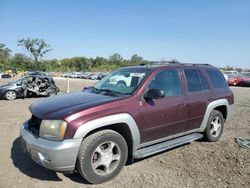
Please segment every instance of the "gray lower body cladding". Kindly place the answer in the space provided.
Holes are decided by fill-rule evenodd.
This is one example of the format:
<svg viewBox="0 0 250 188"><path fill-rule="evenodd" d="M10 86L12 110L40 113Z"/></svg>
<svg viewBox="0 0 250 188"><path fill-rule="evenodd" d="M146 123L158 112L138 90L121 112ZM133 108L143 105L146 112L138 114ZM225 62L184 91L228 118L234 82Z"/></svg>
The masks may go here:
<svg viewBox="0 0 250 188"><path fill-rule="evenodd" d="M24 125L21 129L21 134L20 132L21 139L21 143L24 150L32 159L34 161L40 165L49 169L56 171L64 172L68 171L72 171L74 170L78 152L82 139L70 139L58 142L54 141L50 141L45 139L33 137L35 136L27 130Z"/></svg>

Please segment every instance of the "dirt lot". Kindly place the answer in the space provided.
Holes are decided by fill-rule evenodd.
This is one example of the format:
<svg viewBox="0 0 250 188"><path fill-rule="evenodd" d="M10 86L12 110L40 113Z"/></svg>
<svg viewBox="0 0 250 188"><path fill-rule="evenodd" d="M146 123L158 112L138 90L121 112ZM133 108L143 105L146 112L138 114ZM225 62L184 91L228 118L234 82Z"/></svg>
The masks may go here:
<svg viewBox="0 0 250 188"><path fill-rule="evenodd" d="M37 165L22 153L19 137L19 131L21 124L31 116L27 107L39 98L25 99L20 99L13 101L0 100L0 187L6 188L11 187L105 187L199 187L250 187L250 150L242 149L235 143L234 137L250 137L250 88L232 88L235 95L235 114L234 118L226 122L224 134L218 143L195 142L175 149L137 162L124 168L123 170L114 180L104 184L96 186L85 184L78 174L65 175L53 172ZM71 80L71 90L80 90L85 86L93 83L91 81L81 80ZM63 79L56 79L56 83L62 91L66 91L66 81ZM9 81L0 79L0 85Z"/></svg>

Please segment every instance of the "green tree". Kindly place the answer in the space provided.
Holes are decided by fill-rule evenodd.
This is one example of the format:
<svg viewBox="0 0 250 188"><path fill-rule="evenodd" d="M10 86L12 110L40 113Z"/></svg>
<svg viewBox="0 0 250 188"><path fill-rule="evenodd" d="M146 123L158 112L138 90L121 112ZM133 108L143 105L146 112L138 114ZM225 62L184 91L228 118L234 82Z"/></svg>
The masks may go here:
<svg viewBox="0 0 250 188"><path fill-rule="evenodd" d="M101 67L99 66L103 65L107 64L107 60L105 58L101 57L97 57L94 59L92 59L92 67L94 68Z"/></svg>
<svg viewBox="0 0 250 188"><path fill-rule="evenodd" d="M29 70L33 69L32 59L28 57L24 54L18 53L16 53L11 60L11 67L13 67L23 70Z"/></svg>
<svg viewBox="0 0 250 188"><path fill-rule="evenodd" d="M35 38L35 39L28 38L26 39L22 39L18 41L18 46L23 46L26 50L30 52L34 59L35 67L38 68L39 66L39 57L41 60L43 56L47 53L52 50L50 47L50 45L46 43L43 39L39 39Z"/></svg>
<svg viewBox="0 0 250 188"><path fill-rule="evenodd" d="M121 55L119 53L115 53L109 57L109 62L113 64L119 65L122 64L123 59Z"/></svg>
<svg viewBox="0 0 250 188"><path fill-rule="evenodd" d="M10 57L10 53L12 51L8 48L7 48L5 44L0 43L0 59L4 60Z"/></svg>
<svg viewBox="0 0 250 188"><path fill-rule="evenodd" d="M144 60L142 60L144 59L136 54L135 53L132 57L131 55L130 64L133 65L138 65L142 64Z"/></svg>

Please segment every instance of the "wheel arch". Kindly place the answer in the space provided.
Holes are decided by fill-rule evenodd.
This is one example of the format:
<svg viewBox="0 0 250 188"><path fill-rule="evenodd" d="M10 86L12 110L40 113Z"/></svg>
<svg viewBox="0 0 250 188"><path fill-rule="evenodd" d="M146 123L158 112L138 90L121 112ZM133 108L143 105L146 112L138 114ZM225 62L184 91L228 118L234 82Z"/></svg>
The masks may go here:
<svg viewBox="0 0 250 188"><path fill-rule="evenodd" d="M217 110L221 112L225 121L231 117L233 108L231 104L230 106L227 100L228 99L218 99L208 104L204 117L202 123L200 127L201 132L203 132L205 129L210 115L213 110Z"/></svg>
<svg viewBox="0 0 250 188"><path fill-rule="evenodd" d="M228 114L227 110L228 112L227 107L226 105L220 105L222 106L218 106L213 109L214 110L216 110L222 113L224 120L225 122L227 118L227 112Z"/></svg>
<svg viewBox="0 0 250 188"><path fill-rule="evenodd" d="M89 132L83 139L87 137L92 134L96 133L96 132L109 129L110 130L112 130L120 134L125 140L127 144L128 149L128 153L127 164L131 164L133 161L133 140L131 132L127 124L125 123L119 123L115 124L109 125L95 129Z"/></svg>
<svg viewBox="0 0 250 188"><path fill-rule="evenodd" d="M123 136L126 141L128 148L128 157L127 164L129 164L133 162L133 154L135 150L140 143L140 133L137 125L135 121L130 114L124 113L120 113L122 114L118 114L107 116L90 121L83 124L78 128L74 136L74 138L81 138L83 139L90 135L94 133L102 130L109 129L117 132L121 135Z"/></svg>

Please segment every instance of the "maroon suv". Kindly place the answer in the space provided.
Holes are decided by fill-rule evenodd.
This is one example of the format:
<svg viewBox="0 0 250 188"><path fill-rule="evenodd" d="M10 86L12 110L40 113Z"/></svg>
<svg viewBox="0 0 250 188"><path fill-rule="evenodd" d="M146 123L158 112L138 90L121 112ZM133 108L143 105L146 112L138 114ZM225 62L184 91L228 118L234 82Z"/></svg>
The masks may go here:
<svg viewBox="0 0 250 188"><path fill-rule="evenodd" d="M21 141L24 148L34 161L47 168L63 172L77 170L89 183L101 183L109 180L118 174L125 164L133 162L133 159L140 159L163 151L204 137L208 141L213 142L219 139L223 131L224 123L231 115L234 98L233 94L222 74L218 69L210 65L186 64L173 63L175 64L151 66L142 66L121 68L109 74L92 87L86 89L82 92L72 93L53 97L33 103L30 107L32 117L21 127Z"/></svg>

